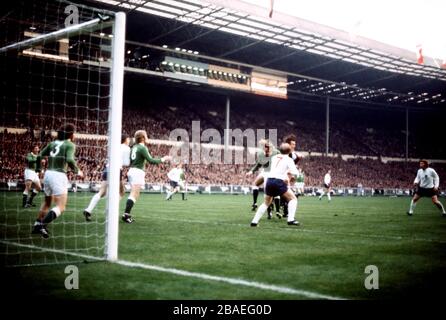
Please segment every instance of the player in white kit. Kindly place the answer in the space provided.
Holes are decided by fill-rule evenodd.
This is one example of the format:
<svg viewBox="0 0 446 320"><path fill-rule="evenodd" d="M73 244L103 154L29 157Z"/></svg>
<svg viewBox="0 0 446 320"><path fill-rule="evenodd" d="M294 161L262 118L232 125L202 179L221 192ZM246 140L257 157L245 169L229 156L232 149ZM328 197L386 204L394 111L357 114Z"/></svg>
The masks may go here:
<svg viewBox="0 0 446 320"><path fill-rule="evenodd" d="M434 169L430 168L427 160L420 160L419 164L420 168L417 173L414 183L416 190L414 195L411 201L409 211L406 213L410 216L412 216L417 202L421 197L431 197L433 203L437 208L441 210L443 217L446 217L446 213L443 205L438 199L439 177L437 173Z"/></svg>
<svg viewBox="0 0 446 320"><path fill-rule="evenodd" d="M324 187L326 190L324 193L324 189L319 197L319 200L321 200L324 195L327 194L328 201L331 201L331 170L328 170L324 177Z"/></svg>
<svg viewBox="0 0 446 320"><path fill-rule="evenodd" d="M292 151L290 145L287 143L282 143L279 149L280 154L273 156L271 160L271 169L266 182L264 203L261 204L257 210L255 215L251 223L251 227L255 227L257 226L262 215L266 212L274 197L282 195L288 203L288 217L287 221L289 225L298 226L299 222L295 220L295 215L297 207L297 199L293 192L288 187L287 180L288 182L288 175L297 176L298 172L294 162L289 155Z"/></svg>
<svg viewBox="0 0 446 320"><path fill-rule="evenodd" d="M108 163L102 173L102 180L100 189L92 198L87 208L83 212L84 218L85 216L86 221L91 221L91 216L94 209L101 198L105 197L107 192L108 186ZM129 166L130 162L130 148L129 146L130 142L130 138L127 134L122 134L121 139L121 160L120 197L121 197L125 194L124 180L122 176L122 168L125 166Z"/></svg>

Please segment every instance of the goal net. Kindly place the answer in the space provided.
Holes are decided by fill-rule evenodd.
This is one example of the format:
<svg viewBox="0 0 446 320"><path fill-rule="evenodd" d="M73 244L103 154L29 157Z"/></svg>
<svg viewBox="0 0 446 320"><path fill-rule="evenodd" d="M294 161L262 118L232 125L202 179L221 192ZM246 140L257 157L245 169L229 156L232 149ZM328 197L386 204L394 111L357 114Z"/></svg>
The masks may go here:
<svg viewBox="0 0 446 320"><path fill-rule="evenodd" d="M62 1L37 0L32 2L18 1L8 5L0 19L0 97L1 111L0 134L1 169L0 180L0 257L2 266L15 266L48 264L100 259L116 259L119 205L119 148L121 132L123 68L125 35L125 15ZM31 233L41 206L45 199L44 175L48 165L48 157L42 157L42 172L35 173L35 156L49 143L57 138L57 130L68 123L75 125L74 143L76 163L85 176L78 176L68 169L68 198L65 211L47 226L49 238L45 239L40 235ZM91 221L87 221L83 212L100 185L105 164L108 164L108 197L100 201L91 215Z"/></svg>

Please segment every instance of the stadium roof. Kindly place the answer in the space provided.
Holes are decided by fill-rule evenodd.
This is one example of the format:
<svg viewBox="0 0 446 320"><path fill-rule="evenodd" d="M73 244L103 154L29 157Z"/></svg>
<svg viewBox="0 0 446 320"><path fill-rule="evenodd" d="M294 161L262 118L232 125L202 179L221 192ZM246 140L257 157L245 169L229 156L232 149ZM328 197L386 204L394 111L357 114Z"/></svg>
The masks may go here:
<svg viewBox="0 0 446 320"><path fill-rule="evenodd" d="M323 96L356 101L403 106L446 106L446 70L436 67L434 59L426 58L424 65L417 64L412 52L390 46L368 39L357 37L354 42L348 41L349 35L345 32L279 13L272 19L268 18L266 10L249 4L216 0L122 0L94 0L101 3L121 8L125 11L129 11L146 13L146 27L142 30L143 23L131 20L128 26L128 39L160 46L167 43L171 47L186 47L211 57L233 61L280 71L288 74L289 80L288 89L290 93Z"/></svg>

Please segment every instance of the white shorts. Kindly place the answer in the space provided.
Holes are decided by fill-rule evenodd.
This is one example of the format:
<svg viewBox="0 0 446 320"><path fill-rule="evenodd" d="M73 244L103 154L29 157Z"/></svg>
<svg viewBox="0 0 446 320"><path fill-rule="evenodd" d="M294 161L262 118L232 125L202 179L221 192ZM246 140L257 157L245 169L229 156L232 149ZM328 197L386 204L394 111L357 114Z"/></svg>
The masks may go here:
<svg viewBox="0 0 446 320"><path fill-rule="evenodd" d="M299 182L295 184L296 188L299 189L303 189L304 187L304 183L303 182Z"/></svg>
<svg viewBox="0 0 446 320"><path fill-rule="evenodd" d="M128 182L129 182L131 186L136 185L145 185L145 173L143 170L136 168L130 168L127 175L128 177Z"/></svg>
<svg viewBox="0 0 446 320"><path fill-rule="evenodd" d="M31 169L25 169L24 178L25 176L25 181L30 180L35 184L40 183L40 180L38 176L37 172Z"/></svg>
<svg viewBox="0 0 446 320"><path fill-rule="evenodd" d="M44 181L44 191L46 196L59 195L67 194L68 186L68 181L67 176L65 173L56 171L51 171L49 170L45 172L43 183Z"/></svg>

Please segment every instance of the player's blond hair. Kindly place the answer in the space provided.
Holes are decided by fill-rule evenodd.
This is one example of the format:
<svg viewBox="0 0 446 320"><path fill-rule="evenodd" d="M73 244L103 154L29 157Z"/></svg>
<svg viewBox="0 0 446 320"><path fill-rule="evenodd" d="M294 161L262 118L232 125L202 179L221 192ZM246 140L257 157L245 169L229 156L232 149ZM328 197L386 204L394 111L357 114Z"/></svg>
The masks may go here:
<svg viewBox="0 0 446 320"><path fill-rule="evenodd" d="M145 130L140 130L136 131L134 135L135 141L136 143L140 143L144 137L146 143L147 141L148 143L148 139L147 134Z"/></svg>
<svg viewBox="0 0 446 320"><path fill-rule="evenodd" d="M270 147L271 148L275 147L274 146L272 142L267 139L262 139L259 141L259 145L263 147L266 145Z"/></svg>

